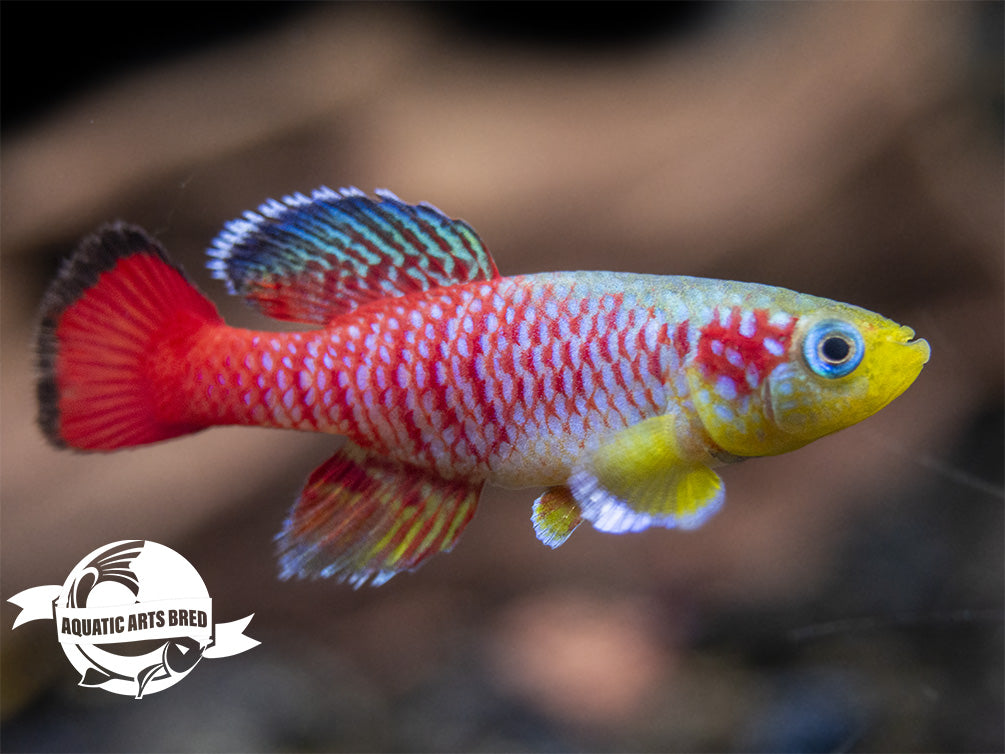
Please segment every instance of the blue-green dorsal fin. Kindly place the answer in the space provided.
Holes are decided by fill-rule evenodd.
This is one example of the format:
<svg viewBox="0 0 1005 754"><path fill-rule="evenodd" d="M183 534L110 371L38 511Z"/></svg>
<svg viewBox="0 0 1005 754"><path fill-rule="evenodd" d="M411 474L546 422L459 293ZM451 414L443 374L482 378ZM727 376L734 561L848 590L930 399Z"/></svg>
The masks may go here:
<svg viewBox="0 0 1005 754"><path fill-rule="evenodd" d="M379 189L375 200L354 188L334 190L322 186L309 197L299 193L262 204L259 209L227 223L208 251L213 276L226 282L229 292L242 296L254 307L273 318L321 325L370 301L453 284L495 278L498 274L494 262L473 229L462 221L450 218L428 203L407 204L388 191Z"/></svg>

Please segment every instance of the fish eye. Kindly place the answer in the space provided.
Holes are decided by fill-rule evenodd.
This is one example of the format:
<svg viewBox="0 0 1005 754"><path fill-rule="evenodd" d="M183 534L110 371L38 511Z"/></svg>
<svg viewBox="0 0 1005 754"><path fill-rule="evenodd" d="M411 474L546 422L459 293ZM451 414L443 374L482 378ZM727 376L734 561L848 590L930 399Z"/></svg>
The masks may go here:
<svg viewBox="0 0 1005 754"><path fill-rule="evenodd" d="M838 378L850 374L860 363L864 354L864 342L859 332L849 324L835 320L825 320L814 325L807 334L803 343L803 358L814 373L827 378Z"/></svg>
<svg viewBox="0 0 1005 754"><path fill-rule="evenodd" d="M852 344L845 337L838 335L832 335L820 342L818 350L823 360L831 364L839 364L845 362L851 354Z"/></svg>

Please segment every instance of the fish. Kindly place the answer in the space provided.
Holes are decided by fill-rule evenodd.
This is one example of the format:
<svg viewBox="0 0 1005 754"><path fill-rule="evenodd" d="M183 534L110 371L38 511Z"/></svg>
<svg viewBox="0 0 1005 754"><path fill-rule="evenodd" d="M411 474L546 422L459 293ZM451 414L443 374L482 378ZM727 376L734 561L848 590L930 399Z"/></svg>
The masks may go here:
<svg viewBox="0 0 1005 754"><path fill-rule="evenodd" d="M546 545L558 548L583 521L608 534L699 527L724 504L724 484L716 469L742 460L785 453L872 416L915 382L931 352L912 329L855 306L764 284L623 272L569 271L504 276L472 227L426 203L408 204L389 191L323 188L268 201L225 225L208 249L210 274L262 314L310 329L277 332L231 327L156 240L140 228L120 221L99 228L66 260L42 300L37 338L39 426L53 445L87 451L109 451L155 443L221 425L273 427L344 436L344 443L309 476L276 538L281 578L333 578L353 586L378 585L453 547L474 515L483 485L541 489L530 510L535 535Z"/></svg>

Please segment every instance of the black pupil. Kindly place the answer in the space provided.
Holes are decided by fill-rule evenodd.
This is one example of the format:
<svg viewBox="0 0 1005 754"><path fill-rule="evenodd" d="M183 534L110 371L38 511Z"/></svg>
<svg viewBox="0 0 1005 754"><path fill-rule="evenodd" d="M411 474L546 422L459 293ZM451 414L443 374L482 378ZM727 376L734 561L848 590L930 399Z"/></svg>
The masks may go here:
<svg viewBox="0 0 1005 754"><path fill-rule="evenodd" d="M845 338L838 336L830 336L823 340L820 346L820 352L824 359L832 363L839 363L845 361L849 356L851 349L850 343Z"/></svg>

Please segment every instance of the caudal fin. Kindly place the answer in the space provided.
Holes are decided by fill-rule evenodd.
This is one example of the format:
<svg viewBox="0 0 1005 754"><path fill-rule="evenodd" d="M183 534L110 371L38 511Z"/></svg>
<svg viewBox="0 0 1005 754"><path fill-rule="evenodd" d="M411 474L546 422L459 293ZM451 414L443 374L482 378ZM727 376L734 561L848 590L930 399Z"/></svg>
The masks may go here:
<svg viewBox="0 0 1005 754"><path fill-rule="evenodd" d="M70 259L65 263L43 299L37 342L40 375L37 388L40 426L52 444L91 450L108 450L154 442L195 431L203 427L165 414L158 406L158 391L164 391L164 375L153 366L151 355L167 345L178 345L203 327L222 322L214 306L186 278L183 272L169 261L162 247L138 227L118 223L104 227L83 241Z"/></svg>

